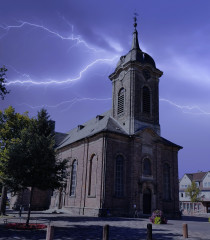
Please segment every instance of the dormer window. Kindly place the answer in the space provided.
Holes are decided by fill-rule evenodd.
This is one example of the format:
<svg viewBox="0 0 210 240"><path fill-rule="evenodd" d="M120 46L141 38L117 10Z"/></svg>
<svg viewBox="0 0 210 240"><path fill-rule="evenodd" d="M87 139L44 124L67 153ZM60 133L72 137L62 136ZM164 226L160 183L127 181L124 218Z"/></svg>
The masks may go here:
<svg viewBox="0 0 210 240"><path fill-rule="evenodd" d="M98 121L104 118L105 117L101 115L97 115L96 118Z"/></svg>
<svg viewBox="0 0 210 240"><path fill-rule="evenodd" d="M84 125L78 125L78 130L80 130L84 128Z"/></svg>
<svg viewBox="0 0 210 240"><path fill-rule="evenodd" d="M118 107L117 114L120 115L124 113L124 108L125 102L124 104L125 100L125 89L123 88L121 88L118 94Z"/></svg>

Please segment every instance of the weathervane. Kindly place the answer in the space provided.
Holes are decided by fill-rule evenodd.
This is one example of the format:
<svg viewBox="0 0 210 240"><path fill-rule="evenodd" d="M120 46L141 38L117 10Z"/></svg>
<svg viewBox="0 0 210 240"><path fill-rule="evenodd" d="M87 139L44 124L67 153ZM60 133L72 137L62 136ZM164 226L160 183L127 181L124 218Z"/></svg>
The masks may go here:
<svg viewBox="0 0 210 240"><path fill-rule="evenodd" d="M134 21L134 25L136 31L137 23L137 17L138 15L135 11L134 14L134 19L133 17Z"/></svg>

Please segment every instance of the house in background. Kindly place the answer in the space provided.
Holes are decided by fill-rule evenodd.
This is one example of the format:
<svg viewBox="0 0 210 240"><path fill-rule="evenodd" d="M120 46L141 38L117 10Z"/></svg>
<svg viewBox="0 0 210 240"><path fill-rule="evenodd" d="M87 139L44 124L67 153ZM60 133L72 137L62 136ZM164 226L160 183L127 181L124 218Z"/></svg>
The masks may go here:
<svg viewBox="0 0 210 240"><path fill-rule="evenodd" d="M210 213L210 171L206 172L201 172L186 174L181 178L179 185L179 192L180 210L181 208L183 214L193 214L193 215L206 213ZM186 192L185 192L188 186L192 184L192 181L194 181L201 191L199 197L200 197L200 201L198 202L192 203L189 196L186 196Z"/></svg>

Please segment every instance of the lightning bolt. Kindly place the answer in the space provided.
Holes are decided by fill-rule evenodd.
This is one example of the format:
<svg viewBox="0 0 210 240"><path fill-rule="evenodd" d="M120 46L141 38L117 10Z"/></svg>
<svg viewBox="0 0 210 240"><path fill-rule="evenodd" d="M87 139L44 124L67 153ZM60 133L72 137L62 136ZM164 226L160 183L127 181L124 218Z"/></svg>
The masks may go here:
<svg viewBox="0 0 210 240"><path fill-rule="evenodd" d="M57 108L62 107L60 106L67 104L71 104L66 108L62 110L63 111L61 112L66 111L69 109L75 104L82 101L109 101L113 98L89 98L85 97L83 98L75 98L70 100L64 101L55 105L47 105L47 104L36 106L32 106L26 103L16 104L20 106L24 105L33 109L48 108Z"/></svg>
<svg viewBox="0 0 210 240"><path fill-rule="evenodd" d="M85 72L91 67L100 62L113 62L116 58L120 58L117 56L111 59L97 59L91 63L89 64L83 69L79 72L78 77L74 78L69 78L62 81L60 81L53 79L47 79L44 81L37 81L31 78L29 74L22 74L15 69L13 68L14 71L20 75L21 75L21 78L16 78L15 80L6 82L6 85L15 85L19 84L23 85L27 84L28 85L45 85L62 84L66 84L71 83L78 80L82 77L83 73ZM57 32L50 29L43 25L41 25L34 23L23 21L20 20L18 25L0 26L3 30L9 31L12 29L19 29L28 26L41 29L47 32L48 33L53 35L62 40L65 40L76 41L76 45L81 44L82 44L88 48L88 49L96 52L97 50L96 49L89 46L86 41L85 41L79 36L74 36L72 32L72 36L64 36ZM69 28L70 26L73 33L73 28L75 27L64 19L67 24Z"/></svg>
<svg viewBox="0 0 210 240"><path fill-rule="evenodd" d="M115 58L109 59L97 59L91 63L87 65L84 69L79 72L79 76L75 78L69 78L65 80L61 81L54 80L44 81L38 81L38 82L31 79L25 80L18 80L10 81L4 84L7 85L13 85L20 84L25 85L23 84L40 85L44 85L61 84L66 84L71 83L80 79L81 79L82 75L90 68L95 65L99 63L104 63L108 62L112 63L113 62L120 57L118 56L113 57ZM30 79L30 76L25 74L24 75L24 76L28 76Z"/></svg>
<svg viewBox="0 0 210 240"><path fill-rule="evenodd" d="M89 98L86 97L82 98L75 98L70 100L64 101L60 103L53 105L47 105L47 104L36 106L32 106L26 103L16 104L20 106L23 105L27 106L33 109L48 108L57 108L61 107L66 104L71 104L66 108L61 111L63 112L69 110L73 105L79 102L86 101L109 101L113 98ZM169 100L164 98L160 98L160 101L162 101L166 102L175 107L182 110L183 113L201 115L199 114L210 115L210 112L207 112L197 106L185 106L179 105ZM193 112L191 111L195 110L198 112Z"/></svg>
<svg viewBox="0 0 210 240"><path fill-rule="evenodd" d="M11 65L7 64L6 66L7 68L11 68L13 71L19 75L21 75L22 79L23 78L31 79L31 76L28 74L19 72L16 68Z"/></svg>
<svg viewBox="0 0 210 240"><path fill-rule="evenodd" d="M82 44L90 50L97 52L98 52L98 50L94 48L89 46L86 41L85 41L80 37L82 36L74 36L73 33L70 35L72 36L65 37L67 36L63 36L57 32L54 31L42 25L36 24L34 23L26 22L19 20L21 21L17 21L21 24L17 25L12 25L4 27L5 26L0 26L1 29L8 31L11 29L19 28L23 28L23 27L28 25L29 26L41 29L61 39L61 40L65 40L76 41L76 45L78 44ZM72 27L72 31L73 31L73 25Z"/></svg>
<svg viewBox="0 0 210 240"><path fill-rule="evenodd" d="M169 100L164 98L160 98L160 101L163 101L169 103L169 104L174 106L179 109L181 109L183 113L198 115L210 115L210 112L205 111L198 106L196 105L192 106L184 105L185 106L179 105ZM193 112L194 111L196 112Z"/></svg>

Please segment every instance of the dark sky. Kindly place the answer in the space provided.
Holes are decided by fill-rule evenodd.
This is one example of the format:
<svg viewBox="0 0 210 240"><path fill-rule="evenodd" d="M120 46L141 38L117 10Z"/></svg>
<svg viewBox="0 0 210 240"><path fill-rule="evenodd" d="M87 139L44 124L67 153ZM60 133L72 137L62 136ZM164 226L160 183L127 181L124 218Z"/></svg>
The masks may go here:
<svg viewBox="0 0 210 240"><path fill-rule="evenodd" d="M210 171L210 13L210 0L178 0L174 1L162 0L46 0L0 0L0 66L4 65L8 68L7 81L11 92L1 103L1 110L11 105L19 112L29 111L30 116L35 116L40 108L45 107L56 122L56 131L65 132L82 123L111 108L112 86L108 77L114 70L121 55L125 55L130 50L133 30L133 15L136 10L138 14L138 24L139 40L141 49L151 55L156 62L157 67L164 72L160 80L160 113L161 135L171 141L184 147L179 153L179 175L182 176L185 172Z"/></svg>

